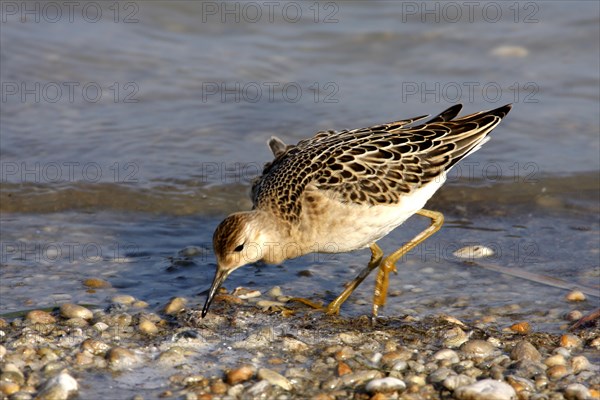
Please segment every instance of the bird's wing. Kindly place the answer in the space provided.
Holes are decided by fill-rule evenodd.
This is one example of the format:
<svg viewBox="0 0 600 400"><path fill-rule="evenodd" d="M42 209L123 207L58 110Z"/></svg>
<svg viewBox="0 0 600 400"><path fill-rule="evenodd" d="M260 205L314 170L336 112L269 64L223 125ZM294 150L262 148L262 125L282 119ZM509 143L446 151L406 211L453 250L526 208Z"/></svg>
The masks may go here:
<svg viewBox="0 0 600 400"><path fill-rule="evenodd" d="M381 204L397 204L401 198L437 178L447 171L461 159L478 149L491 131L510 110L510 105L469 115L458 119L454 119L460 110L458 105L450 108L424 124L415 125L422 117L398 121L355 130L333 131L320 132L312 138L303 140L283 153L267 166L253 186L252 196L255 208L269 208L283 218L292 222L298 221L301 211L301 199L304 191L309 184L343 202L374 205Z"/></svg>

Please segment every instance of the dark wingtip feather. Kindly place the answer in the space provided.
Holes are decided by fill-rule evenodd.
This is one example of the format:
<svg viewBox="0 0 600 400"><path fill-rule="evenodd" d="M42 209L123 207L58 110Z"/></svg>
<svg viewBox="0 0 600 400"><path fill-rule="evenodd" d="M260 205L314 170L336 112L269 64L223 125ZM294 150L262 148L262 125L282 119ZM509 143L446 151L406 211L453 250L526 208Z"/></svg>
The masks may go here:
<svg viewBox="0 0 600 400"><path fill-rule="evenodd" d="M512 107L512 103L510 103L503 106L489 111L487 115L493 115L497 116L502 119L506 116L511 109Z"/></svg>
<svg viewBox="0 0 600 400"><path fill-rule="evenodd" d="M462 104L457 104L455 105L450 107L439 114L427 122L428 123L433 123L446 122L450 121L456 117L459 114L463 107Z"/></svg>

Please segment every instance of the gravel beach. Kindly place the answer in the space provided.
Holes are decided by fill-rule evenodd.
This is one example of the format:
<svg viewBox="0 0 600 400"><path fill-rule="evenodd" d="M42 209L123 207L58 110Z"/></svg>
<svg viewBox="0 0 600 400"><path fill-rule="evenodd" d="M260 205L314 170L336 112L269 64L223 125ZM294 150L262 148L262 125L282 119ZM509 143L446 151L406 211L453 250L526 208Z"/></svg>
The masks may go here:
<svg viewBox="0 0 600 400"><path fill-rule="evenodd" d="M201 320L198 306L190 307L186 299L175 298L155 312L149 311L148 304L127 295L114 295L109 306L103 309L66 303L52 310L32 310L0 319L0 390L2 398L13 400L85 398L145 399L162 398L187 399L400 399L600 399L599 349L600 333L597 321L577 329L558 334L535 331L527 320L502 327L493 314L466 323L446 314L420 318L413 316L383 317L373 324L369 317L351 318L328 316L285 301L289 299L276 287L265 294L241 288L230 294L222 291L207 317Z"/></svg>

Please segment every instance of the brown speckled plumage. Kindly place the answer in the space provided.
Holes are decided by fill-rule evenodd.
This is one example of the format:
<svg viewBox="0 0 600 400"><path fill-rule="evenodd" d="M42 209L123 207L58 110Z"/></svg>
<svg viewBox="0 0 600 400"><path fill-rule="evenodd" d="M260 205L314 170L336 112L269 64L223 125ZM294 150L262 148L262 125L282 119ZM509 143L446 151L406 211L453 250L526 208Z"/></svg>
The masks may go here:
<svg viewBox="0 0 600 400"><path fill-rule="evenodd" d="M401 198L437 178L479 145L510 109L509 105L490 111L485 111L454 119L461 109L462 105L455 105L422 125L414 124L426 117L422 116L361 129L336 131L321 131L311 138L303 140L293 147L273 138L270 144L276 158L265 166L262 176L255 181L252 188L252 197L254 208L270 210L283 220L294 223L299 221L302 210L302 197L307 187L312 186L343 203L352 203L374 205L399 203Z"/></svg>

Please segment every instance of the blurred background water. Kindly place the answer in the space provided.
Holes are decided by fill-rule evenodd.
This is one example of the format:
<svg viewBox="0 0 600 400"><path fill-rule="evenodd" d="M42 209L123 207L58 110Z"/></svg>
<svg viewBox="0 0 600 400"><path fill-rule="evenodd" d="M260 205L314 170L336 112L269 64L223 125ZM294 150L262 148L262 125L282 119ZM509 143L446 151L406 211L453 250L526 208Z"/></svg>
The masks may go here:
<svg viewBox="0 0 600 400"><path fill-rule="evenodd" d="M3 2L0 38L1 228L0 311L6 312L74 301L104 305L112 293L129 293L157 307L175 294L201 304L215 267L210 240L215 227L227 213L249 208L249 182L272 156L265 143L272 134L292 144L322 129L348 129L440 111L459 101L469 113L513 102L513 110L493 134L493 140L455 169L429 207L446 213L447 226L405 260L392 280L393 295L383 314L448 312L466 318L506 304L519 304L521 315L539 315L538 326L556 330L559 323L548 317L547 309L569 310L563 299L565 291L488 271L467 268L451 256L452 251L466 244L484 244L497 250L490 263L559 278L599 291L600 94L599 3L586 1L518 2L287 2L240 2L136 1L132 2L80 2L69 7L60 2ZM288 294L329 299L369 260L367 251L350 254L308 256L277 266L252 265L235 273L225 285L230 289L243 284L263 291L280 284ZM368 314L373 282L367 282L342 309L349 315ZM426 222L414 219L381 241L388 251L414 235ZM88 293L81 280L98 276L112 282L113 289ZM579 309L591 310L598 300L593 296Z"/></svg>

